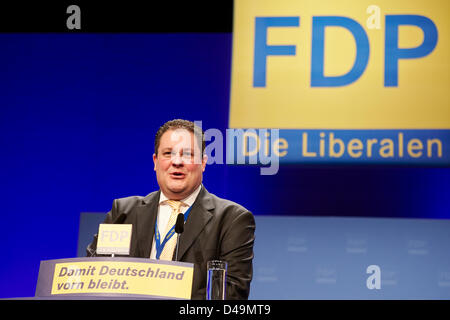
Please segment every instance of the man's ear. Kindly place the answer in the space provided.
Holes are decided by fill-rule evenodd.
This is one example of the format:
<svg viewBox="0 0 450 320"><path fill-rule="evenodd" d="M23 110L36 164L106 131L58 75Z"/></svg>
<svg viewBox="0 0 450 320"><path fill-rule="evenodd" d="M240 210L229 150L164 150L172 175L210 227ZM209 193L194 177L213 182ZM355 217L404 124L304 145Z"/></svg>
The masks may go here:
<svg viewBox="0 0 450 320"><path fill-rule="evenodd" d="M209 157L205 154L204 156L203 154L202 163L202 172L206 171L205 170L208 158Z"/></svg>
<svg viewBox="0 0 450 320"><path fill-rule="evenodd" d="M154 152L153 157L154 167L154 171L156 171L157 156Z"/></svg>

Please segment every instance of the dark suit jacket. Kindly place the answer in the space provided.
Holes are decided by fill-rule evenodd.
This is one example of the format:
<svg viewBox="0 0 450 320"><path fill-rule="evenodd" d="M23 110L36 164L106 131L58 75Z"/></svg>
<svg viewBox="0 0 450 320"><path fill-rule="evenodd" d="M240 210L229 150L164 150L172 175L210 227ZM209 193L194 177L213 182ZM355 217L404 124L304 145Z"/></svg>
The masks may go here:
<svg viewBox="0 0 450 320"><path fill-rule="evenodd" d="M227 299L248 299L253 272L252 268L255 222L252 213L240 205L228 200L222 199L210 193L203 186L193 205L189 216L185 224L184 231L180 237L179 244L178 261L194 263L194 271L192 293L192 299L206 299L207 260L222 260L228 262L226 286ZM127 216L123 223L132 225L132 236L129 256L149 258L154 235L154 228L157 214L160 191L156 191L144 197L134 196L114 200L111 211L107 213L105 223L110 223L124 212ZM97 242L97 235L95 235L94 240L87 248L87 256L94 256Z"/></svg>

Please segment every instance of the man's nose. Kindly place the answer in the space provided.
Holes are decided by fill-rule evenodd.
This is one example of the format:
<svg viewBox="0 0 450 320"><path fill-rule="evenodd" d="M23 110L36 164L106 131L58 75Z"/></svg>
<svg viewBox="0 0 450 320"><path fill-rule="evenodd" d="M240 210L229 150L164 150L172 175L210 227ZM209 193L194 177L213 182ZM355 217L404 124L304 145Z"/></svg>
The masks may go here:
<svg viewBox="0 0 450 320"><path fill-rule="evenodd" d="M181 165L183 164L183 160L180 154L178 153L176 153L176 154L172 156L172 164L175 165Z"/></svg>

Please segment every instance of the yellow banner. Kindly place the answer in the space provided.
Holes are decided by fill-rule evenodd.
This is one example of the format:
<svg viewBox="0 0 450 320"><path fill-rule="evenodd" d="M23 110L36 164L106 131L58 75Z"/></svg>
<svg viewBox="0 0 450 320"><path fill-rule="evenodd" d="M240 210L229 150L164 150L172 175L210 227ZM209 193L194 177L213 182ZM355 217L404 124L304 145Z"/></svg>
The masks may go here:
<svg viewBox="0 0 450 320"><path fill-rule="evenodd" d="M377 0L320 0L235 0L234 11L232 78L229 127L234 128L328 129L450 129L450 0Z"/></svg>
<svg viewBox="0 0 450 320"><path fill-rule="evenodd" d="M193 272L193 268L161 263L146 263L119 261L104 261L78 262L59 263L55 264L51 294L53 295L66 294L83 294L87 293L98 294L110 293L111 294L127 294L177 298L184 299L190 299L192 286Z"/></svg>

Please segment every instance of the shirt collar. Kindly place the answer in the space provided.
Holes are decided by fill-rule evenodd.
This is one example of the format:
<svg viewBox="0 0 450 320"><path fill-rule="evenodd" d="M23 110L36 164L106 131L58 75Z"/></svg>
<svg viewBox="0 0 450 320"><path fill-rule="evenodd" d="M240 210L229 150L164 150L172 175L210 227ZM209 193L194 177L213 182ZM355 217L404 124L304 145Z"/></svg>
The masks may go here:
<svg viewBox="0 0 450 320"><path fill-rule="evenodd" d="M181 200L180 200L183 204L188 206L189 207L194 203L197 197L201 190L202 185L201 183L193 193L192 193L187 197ZM167 200L169 200L164 194L161 189L160 195L159 204Z"/></svg>

